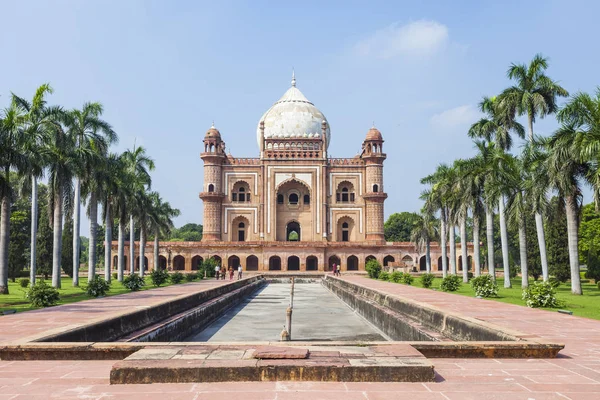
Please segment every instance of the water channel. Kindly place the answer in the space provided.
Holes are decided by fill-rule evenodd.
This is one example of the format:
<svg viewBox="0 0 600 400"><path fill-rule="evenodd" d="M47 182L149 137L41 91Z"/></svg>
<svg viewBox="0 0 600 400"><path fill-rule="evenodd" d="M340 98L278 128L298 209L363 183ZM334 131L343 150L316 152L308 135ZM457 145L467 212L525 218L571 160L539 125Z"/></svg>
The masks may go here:
<svg viewBox="0 0 600 400"><path fill-rule="evenodd" d="M319 283L295 283L292 331L292 341L344 341L348 340L373 341L389 340L387 336L354 311L326 288ZM269 283L241 302L228 310L218 319L206 328L189 336L185 341L204 342L279 341L286 319L286 310L289 305L291 284Z"/></svg>

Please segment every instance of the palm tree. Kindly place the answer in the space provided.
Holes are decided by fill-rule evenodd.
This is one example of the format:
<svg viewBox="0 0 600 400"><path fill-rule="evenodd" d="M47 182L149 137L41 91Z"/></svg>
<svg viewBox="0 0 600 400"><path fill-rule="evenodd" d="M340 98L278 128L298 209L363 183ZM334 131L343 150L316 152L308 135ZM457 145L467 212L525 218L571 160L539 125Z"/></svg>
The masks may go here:
<svg viewBox="0 0 600 400"><path fill-rule="evenodd" d="M579 270L578 237L578 227L581 196L581 183L584 179L591 184L596 205L600 204L600 171L598 166L600 145L600 89L598 87L595 98L585 93L577 93L558 114L558 119L562 125L548 142L549 146L548 167L548 175L551 183L565 203L571 276L571 291L575 294L582 294Z"/></svg>
<svg viewBox="0 0 600 400"><path fill-rule="evenodd" d="M37 180L42 177L45 165L43 160L39 155L39 150L48 134L48 131L52 128L52 124L62 111L60 107L48 107L46 104L45 96L52 93L53 91L49 84L43 84L37 90L31 102L12 93L12 100L21 110L24 114L25 118L25 134L27 138L26 149L29 160L29 169L20 171L20 173L28 176L31 181L31 186L27 188L31 195L31 231L30 254L30 284L34 286L36 278L36 245L38 214L38 187Z"/></svg>
<svg viewBox="0 0 600 400"><path fill-rule="evenodd" d="M173 227L173 223L172 218L179 216L180 212L178 209L173 209L168 202L164 202L158 193L154 192L149 195L152 201L152 210L150 218L151 229L154 231L154 270L159 270L159 240L160 234L169 232Z"/></svg>
<svg viewBox="0 0 600 400"><path fill-rule="evenodd" d="M97 153L106 154L110 144L116 141L117 137L109 123L100 118L103 112L101 103L84 103L82 110L74 109L67 113L64 122L70 135L74 138L80 165L76 172L74 190L73 227L73 286L79 286L80 231L81 180L87 178L83 175L94 168L94 164L97 160ZM97 197L90 201L91 220L90 225L90 241L95 240L97 220ZM95 271L95 265L89 265L92 276ZM92 256L95 257L95 249Z"/></svg>
<svg viewBox="0 0 600 400"><path fill-rule="evenodd" d="M508 242L505 211L505 202L504 197L506 188L502 180L499 176L503 169L503 162L506 158L501 154L509 150L512 146L512 134L516 134L523 139L525 132L523 126L515 120L516 114L516 108L512 107L510 102L503 102L496 97L489 98L485 97L480 104L480 110L487 115L476 123L472 125L468 133L470 137L478 137L495 143L494 149L496 150L492 163L495 167L495 179L490 179L488 183L488 190L498 193L498 207L499 211L503 262L504 272L504 287L511 287L508 254ZM491 213L487 210L486 219L488 226L488 231L490 231L489 227L493 222ZM489 237L488 238L488 249L490 248ZM490 258L492 264L494 260Z"/></svg>
<svg viewBox="0 0 600 400"><path fill-rule="evenodd" d="M150 189L151 185L151 178L149 172L154 169L154 162L147 154L144 148L134 144L133 149L126 151L123 155L124 162L130 179L129 183L131 189L129 198L127 201L130 220L130 273L133 274L135 265L134 260L135 253L134 228L134 211L136 194L139 197L139 193ZM143 264L143 256L141 253L141 267Z"/></svg>
<svg viewBox="0 0 600 400"><path fill-rule="evenodd" d="M522 288L528 287L527 241L526 230L527 215L531 214L531 208L528 201L528 194L527 189L530 185L527 183L531 178L524 166L524 161L514 157L509 157L507 164L508 194L507 199L507 208L510 222L512 226L516 226L518 230L520 262L522 283Z"/></svg>
<svg viewBox="0 0 600 400"><path fill-rule="evenodd" d="M449 221L451 221L450 214L451 203L452 181L451 176L452 172L450 167L445 164L440 164L434 173L422 179L420 183L431 185L430 189L424 191L421 195L421 199L425 201L424 209L429 213L433 214L440 211L440 231L442 259L442 273L445 278L448 272L447 241L447 229Z"/></svg>
<svg viewBox="0 0 600 400"><path fill-rule="evenodd" d="M431 264L430 245L431 241L436 239L435 219L433 215L425 210L423 210L413 225L411 233L411 240L421 254L425 249L426 265L426 272L431 274Z"/></svg>
<svg viewBox="0 0 600 400"><path fill-rule="evenodd" d="M77 154L76 143L73 136L67 134L61 123L55 123L51 134L42 150L44 159L48 161L49 177L48 187L49 189L49 205L53 210L51 223L53 224L53 252L52 285L57 288L61 288L61 262L63 210L69 208L72 197L73 186L72 184L73 178L78 170L79 155Z"/></svg>
<svg viewBox="0 0 600 400"><path fill-rule="evenodd" d="M113 208L116 204L118 200L120 177L119 175L122 171L122 165L120 157L112 152L105 160L105 164L102 170L103 173L99 181L100 195L103 213L102 217L105 222L105 258L104 262L105 280L110 283L111 277L111 261L112 257L111 250L113 222L115 217L115 212Z"/></svg>
<svg viewBox="0 0 600 400"><path fill-rule="evenodd" d="M8 256L10 229L11 201L13 196L13 190L11 186L11 171L15 170L20 171L29 168L29 161L25 151L27 140L24 130L25 118L21 110L14 101L9 108L0 113L0 195L1 199L0 218L0 294L8 294Z"/></svg>
<svg viewBox="0 0 600 400"><path fill-rule="evenodd" d="M523 166L529 179L525 183L525 191L527 195L527 201L529 206L535 215L536 227L542 272L543 281L547 281L549 276L544 229L542 217L547 211L548 205L548 193L550 185L547 168L547 163L548 153L545 149L544 144L547 140L539 137L535 137L533 142L525 146L522 156L523 158Z"/></svg>
<svg viewBox="0 0 600 400"><path fill-rule="evenodd" d="M568 97L568 92L555 81L549 78L545 73L548 66L548 59L537 53L529 64L511 64L507 72L509 78L516 81L516 85L504 90L501 95L502 101L509 103L511 108L516 108L518 116L527 115L528 123L528 140L531 145L534 139L533 125L537 117L543 118L547 115L553 114L558 111L557 97ZM538 208L534 207L539 250L542 267L542 271L546 271L545 280L547 280L548 264L542 216Z"/></svg>

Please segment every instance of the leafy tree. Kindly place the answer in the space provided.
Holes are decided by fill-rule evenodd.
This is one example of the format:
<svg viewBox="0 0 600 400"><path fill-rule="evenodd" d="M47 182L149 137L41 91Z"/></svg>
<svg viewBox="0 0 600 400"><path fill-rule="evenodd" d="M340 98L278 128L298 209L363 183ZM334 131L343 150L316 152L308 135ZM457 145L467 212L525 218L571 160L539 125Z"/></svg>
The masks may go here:
<svg viewBox="0 0 600 400"><path fill-rule="evenodd" d="M53 238L52 229L50 223L48 200L48 193L47 186L40 184L39 187L39 213L37 237L37 250L36 254L37 260L37 273L43 275L47 280L52 271L52 260ZM32 286L35 282L31 282Z"/></svg>
<svg viewBox="0 0 600 400"><path fill-rule="evenodd" d="M553 197L550 202L549 211L546 222L545 230L547 233L547 245L548 251L549 273L562 282L566 282L570 276L569 260L568 243L568 239L565 227L567 222L565 213L564 206L557 197Z"/></svg>
<svg viewBox="0 0 600 400"><path fill-rule="evenodd" d="M596 249L600 248L600 214L596 212L594 204L588 204L582 207L579 234L579 247L580 263L586 263L586 259L589 252L592 248Z"/></svg>
<svg viewBox="0 0 600 400"><path fill-rule="evenodd" d="M72 242L68 239L72 239L73 235L73 218L67 217L65 221L63 230L62 235L62 242L61 263L62 269L69 277L73 278L72 257L73 249Z"/></svg>
<svg viewBox="0 0 600 400"><path fill-rule="evenodd" d="M15 202L10 219L10 236L9 249L8 276L13 283L27 265L28 259L29 239L30 213L27 209L27 205L23 200Z"/></svg>
<svg viewBox="0 0 600 400"><path fill-rule="evenodd" d="M169 241L199 241L202 239L203 229L202 224L188 223L179 228L172 229L170 236Z"/></svg>
<svg viewBox="0 0 600 400"><path fill-rule="evenodd" d="M600 281L600 260L597 253L595 245L588 250L587 265L587 270L584 276L588 279L594 279L596 283Z"/></svg>
<svg viewBox="0 0 600 400"><path fill-rule="evenodd" d="M389 242L407 242L411 241L411 233L415 223L419 220L419 214L412 212L402 212L390 215L384 225L385 240Z"/></svg>

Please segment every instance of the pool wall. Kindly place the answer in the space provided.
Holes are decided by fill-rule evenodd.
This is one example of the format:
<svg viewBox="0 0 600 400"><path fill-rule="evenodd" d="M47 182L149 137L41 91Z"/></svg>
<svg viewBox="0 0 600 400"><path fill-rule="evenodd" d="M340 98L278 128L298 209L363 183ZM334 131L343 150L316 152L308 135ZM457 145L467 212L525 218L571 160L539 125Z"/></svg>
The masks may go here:
<svg viewBox="0 0 600 400"><path fill-rule="evenodd" d="M349 282L334 277L329 276L321 282L335 294L358 313L394 340L409 341L442 341L446 340L461 341L518 341L522 339L489 324L445 311L404 298L389 295Z"/></svg>

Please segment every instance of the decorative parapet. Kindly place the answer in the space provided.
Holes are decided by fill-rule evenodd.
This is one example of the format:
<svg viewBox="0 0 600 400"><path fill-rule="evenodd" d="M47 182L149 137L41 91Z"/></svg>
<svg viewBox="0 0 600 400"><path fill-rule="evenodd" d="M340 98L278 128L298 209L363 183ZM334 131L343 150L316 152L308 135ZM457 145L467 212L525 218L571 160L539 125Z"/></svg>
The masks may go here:
<svg viewBox="0 0 600 400"><path fill-rule="evenodd" d="M328 160L328 164L330 165L343 166L349 165L354 166L362 166L364 165L364 161L360 158L329 158Z"/></svg>

